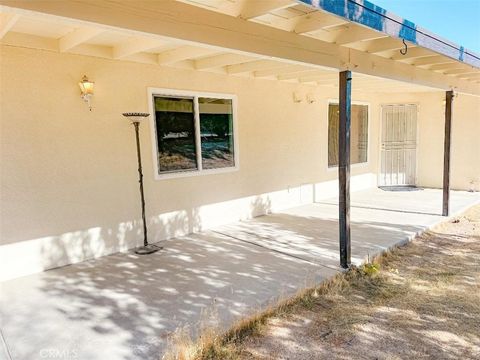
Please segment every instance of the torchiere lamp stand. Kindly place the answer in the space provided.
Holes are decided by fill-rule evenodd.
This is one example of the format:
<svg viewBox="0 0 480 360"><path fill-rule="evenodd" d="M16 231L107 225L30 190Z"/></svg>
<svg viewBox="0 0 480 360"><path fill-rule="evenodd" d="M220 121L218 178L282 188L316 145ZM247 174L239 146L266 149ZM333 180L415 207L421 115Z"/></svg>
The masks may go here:
<svg viewBox="0 0 480 360"><path fill-rule="evenodd" d="M147 228L145 214L145 201L143 183L143 176L141 158L141 154L139 136L139 128L141 120L142 120L150 115L147 113L123 113L123 117L124 116L130 119L135 128L136 140L138 167L140 189L141 199L141 204L143 225L144 241L144 246L136 248L135 251L136 254L143 255L151 254L161 249L161 247L154 245L148 244L147 235Z"/></svg>

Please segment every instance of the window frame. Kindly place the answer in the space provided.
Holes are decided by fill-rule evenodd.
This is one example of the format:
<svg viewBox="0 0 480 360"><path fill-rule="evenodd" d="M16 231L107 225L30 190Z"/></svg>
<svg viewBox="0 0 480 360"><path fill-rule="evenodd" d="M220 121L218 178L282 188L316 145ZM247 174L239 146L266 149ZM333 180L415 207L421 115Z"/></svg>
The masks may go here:
<svg viewBox="0 0 480 360"><path fill-rule="evenodd" d="M239 139L237 125L237 96L233 94L205 92L192 90L179 90L175 89L147 87L149 112L150 114L149 119L151 136L154 174L155 180L190 177L234 172L239 170ZM158 158L158 146L155 115L154 98L163 96L168 97L180 97L193 99L194 113L195 139L195 144L197 165L197 169L175 171L160 173ZM203 169L201 149L200 118L198 98L212 98L223 99L232 101L233 144L234 156L234 166L212 169Z"/></svg>
<svg viewBox="0 0 480 360"><path fill-rule="evenodd" d="M349 164L351 168L365 168L370 165L371 153L371 148L370 144L371 140L371 106L370 102L362 101L351 101L351 105L360 105L367 106L367 161L353 164ZM329 105L339 105L339 99L328 99L327 103L326 112L326 142L327 146L326 157L326 165L327 171L338 171L338 165L332 166L328 166L328 145L329 113Z"/></svg>

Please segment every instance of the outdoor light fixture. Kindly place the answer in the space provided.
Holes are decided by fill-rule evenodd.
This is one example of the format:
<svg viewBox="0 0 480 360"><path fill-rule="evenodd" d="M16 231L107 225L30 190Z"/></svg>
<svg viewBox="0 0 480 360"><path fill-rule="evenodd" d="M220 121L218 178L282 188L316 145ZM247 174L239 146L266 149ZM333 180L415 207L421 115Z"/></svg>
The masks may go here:
<svg viewBox="0 0 480 360"><path fill-rule="evenodd" d="M124 116L129 119L134 126L135 130L137 152L138 168L139 179L141 200L142 218L143 224L144 240L144 244L142 247L138 247L135 251L135 253L141 255L145 255L153 253L161 249L161 247L154 245L149 245L147 238L147 228L145 216L145 202L143 182L143 176L141 158L141 154L139 136L139 130L140 122L144 119L150 115L147 113L123 113L123 117Z"/></svg>
<svg viewBox="0 0 480 360"><path fill-rule="evenodd" d="M80 83L79 81L79 86L81 90L81 97L88 105L90 111L92 110L91 105L91 97L93 96L94 92L94 82L90 81L87 77L88 76L84 75L81 81Z"/></svg>

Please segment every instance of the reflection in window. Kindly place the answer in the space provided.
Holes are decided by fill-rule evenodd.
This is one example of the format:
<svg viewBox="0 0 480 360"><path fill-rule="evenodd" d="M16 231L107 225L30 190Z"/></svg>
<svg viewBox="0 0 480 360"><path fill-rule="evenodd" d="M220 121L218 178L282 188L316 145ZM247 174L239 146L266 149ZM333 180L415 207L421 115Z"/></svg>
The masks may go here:
<svg viewBox="0 0 480 360"><path fill-rule="evenodd" d="M158 149L158 158L159 172L169 172L181 170L188 170L197 169L195 141L195 131L194 106L193 99L184 98L162 97L155 97L155 113Z"/></svg>
<svg viewBox="0 0 480 360"><path fill-rule="evenodd" d="M232 168L236 167L235 158L235 149L233 107L233 98L205 97L198 97L194 93L184 95L153 95L155 111L156 146L158 174L192 171L197 171Z"/></svg>
<svg viewBox="0 0 480 360"><path fill-rule="evenodd" d="M350 158L351 164L362 163L367 162L368 136L368 105L363 105L351 104L351 127L350 144L351 148L350 153ZM339 126L339 104L329 104L328 125L328 167L338 166L338 148Z"/></svg>
<svg viewBox="0 0 480 360"><path fill-rule="evenodd" d="M232 99L198 98L199 106L201 141L202 165L203 169L210 169L230 167L234 166L233 122L232 111Z"/></svg>

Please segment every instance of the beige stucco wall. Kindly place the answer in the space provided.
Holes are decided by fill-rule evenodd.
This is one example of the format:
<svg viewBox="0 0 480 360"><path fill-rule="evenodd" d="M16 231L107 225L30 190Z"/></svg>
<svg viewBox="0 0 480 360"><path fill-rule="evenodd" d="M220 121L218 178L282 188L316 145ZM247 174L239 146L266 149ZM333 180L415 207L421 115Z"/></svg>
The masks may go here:
<svg viewBox="0 0 480 360"><path fill-rule="evenodd" d="M1 117L2 205L1 209L2 267L8 270L2 274L35 271L133 247L142 241L134 136L132 127L120 114L126 111L144 111L148 110L147 87L155 87L237 94L238 100L238 127L240 158L240 168L238 172L155 181L153 174L150 131L148 122L141 127L147 208L151 241L210 227L222 223L313 200L313 184L336 179L336 170L327 171L327 100L336 98L336 90L317 89L265 80L256 80L155 66L3 46L1 52L1 86L2 98ZM77 83L84 73L96 82L92 113L81 100ZM319 198L334 195L336 187L334 182L329 187L316 186L315 196ZM293 91L304 97L311 90L317 100L313 104L293 102ZM372 163L352 170L353 174L375 173ZM371 186L372 176L360 178L359 186ZM15 256L22 249L26 249L21 257Z"/></svg>
<svg viewBox="0 0 480 360"><path fill-rule="evenodd" d="M329 99L337 99L337 90L333 87L316 88L266 80L259 80L127 62L5 46L0 49L1 121L1 219L0 272L3 278L10 278L134 247L142 242L134 135L132 127L120 114L126 111L148 111L147 87L154 87L236 94L238 98L238 135L240 154L240 169L235 172L154 181L149 123L142 124L141 130L148 220L151 242L224 223L336 195L336 169L327 170L327 108ZM421 101L420 185L438 186L441 180L442 105L439 95L416 95L398 100ZM453 181L454 187L465 188L468 180L463 179L480 173L477 140L479 128L478 100L459 97L469 107L456 114L454 133ZM358 189L375 185L378 166L380 104L395 98L361 94L354 91L353 100L370 103L369 140L369 163L352 167L352 187ZM79 97L78 81L85 73L96 83L92 112ZM311 92L316 102L293 102L294 91L302 97ZM437 152L438 161L428 160L432 157L422 152ZM469 163L473 166L462 166L458 160ZM476 113L476 120L468 117ZM468 140L460 139L463 133Z"/></svg>

